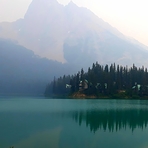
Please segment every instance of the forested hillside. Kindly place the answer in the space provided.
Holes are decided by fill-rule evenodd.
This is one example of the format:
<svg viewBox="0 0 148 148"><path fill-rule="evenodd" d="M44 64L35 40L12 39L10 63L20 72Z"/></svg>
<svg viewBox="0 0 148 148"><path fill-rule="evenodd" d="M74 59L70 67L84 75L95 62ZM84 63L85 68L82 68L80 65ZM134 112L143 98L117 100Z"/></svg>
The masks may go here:
<svg viewBox="0 0 148 148"><path fill-rule="evenodd" d="M24 95L33 94L38 95L40 94L44 94L44 90L48 81L50 81L56 76L58 77L66 72L67 74L71 72L70 67L68 64L63 64L59 62L40 57L36 55L31 50L24 48L26 47L21 46L13 41L10 40L0 39L0 94L26 94Z"/></svg>
<svg viewBox="0 0 148 148"><path fill-rule="evenodd" d="M92 65L92 68L88 68L88 70L86 73L82 68L81 71L74 75L70 76L64 76L57 79L54 79L47 87L45 93L46 96L55 95L69 95L75 97L83 96L84 97L94 96L99 98L101 98L99 97L126 98L148 97L148 75L147 68L143 67L139 68L134 65L134 63L132 67L123 66L114 64L108 65L103 66L97 63Z"/></svg>

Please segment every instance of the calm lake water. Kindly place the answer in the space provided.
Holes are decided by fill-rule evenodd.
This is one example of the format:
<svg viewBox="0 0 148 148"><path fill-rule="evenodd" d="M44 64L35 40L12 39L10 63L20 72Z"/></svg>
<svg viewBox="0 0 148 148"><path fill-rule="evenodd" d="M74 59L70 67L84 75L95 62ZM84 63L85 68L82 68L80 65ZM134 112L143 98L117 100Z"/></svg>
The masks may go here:
<svg viewBox="0 0 148 148"><path fill-rule="evenodd" d="M14 148L148 148L148 101L144 100L85 100L55 99L33 98L29 98L1 97L0 102L0 148L10 148L10 146L14 146Z"/></svg>

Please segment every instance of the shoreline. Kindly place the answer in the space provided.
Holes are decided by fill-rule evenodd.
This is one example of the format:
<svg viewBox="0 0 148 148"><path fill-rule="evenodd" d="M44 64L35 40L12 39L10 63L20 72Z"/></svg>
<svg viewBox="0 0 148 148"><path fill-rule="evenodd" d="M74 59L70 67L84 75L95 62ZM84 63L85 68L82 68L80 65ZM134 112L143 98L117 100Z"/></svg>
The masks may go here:
<svg viewBox="0 0 148 148"><path fill-rule="evenodd" d="M116 99L118 100L123 99L132 100L130 99L143 100L148 100L148 96L141 97L139 96L134 96L136 95L130 96L126 95L122 96L121 94L116 94L108 96L100 95L101 96L93 95L87 95L83 93L79 92L75 92L74 94L66 95L57 95L45 96L46 98L50 98L65 99Z"/></svg>

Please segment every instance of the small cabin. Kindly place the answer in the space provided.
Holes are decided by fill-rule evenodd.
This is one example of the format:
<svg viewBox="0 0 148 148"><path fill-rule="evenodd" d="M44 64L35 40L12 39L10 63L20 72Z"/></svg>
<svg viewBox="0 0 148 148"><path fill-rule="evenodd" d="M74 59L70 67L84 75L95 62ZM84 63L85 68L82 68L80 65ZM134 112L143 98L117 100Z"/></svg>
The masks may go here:
<svg viewBox="0 0 148 148"><path fill-rule="evenodd" d="M84 90L88 89L88 81L85 79L84 81L80 81L79 86L79 90L82 91L80 90Z"/></svg>
<svg viewBox="0 0 148 148"><path fill-rule="evenodd" d="M66 89L70 88L69 89L71 88L71 85L67 84L66 85Z"/></svg>

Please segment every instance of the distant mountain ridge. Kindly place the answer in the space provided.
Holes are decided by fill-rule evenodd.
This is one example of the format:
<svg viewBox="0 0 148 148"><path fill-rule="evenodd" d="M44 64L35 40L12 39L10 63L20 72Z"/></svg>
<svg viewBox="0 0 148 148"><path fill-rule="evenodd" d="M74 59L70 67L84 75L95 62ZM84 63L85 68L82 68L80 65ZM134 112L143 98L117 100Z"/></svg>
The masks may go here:
<svg viewBox="0 0 148 148"><path fill-rule="evenodd" d="M55 77L59 77L62 75L71 73L72 71L74 72L76 71L69 66L70 65L60 63L56 61L50 60L46 58L42 58L34 54L31 50L27 49L24 47L17 44L10 40L0 39L0 95L3 94L12 94L39 95L43 95L46 85Z"/></svg>
<svg viewBox="0 0 148 148"><path fill-rule="evenodd" d="M21 45L27 48L33 50L37 54L44 57L61 62L66 62L70 64L81 65L81 67L88 66L97 61L102 64L111 63L116 63L124 65L131 65L134 63L138 66L145 65L143 66L148 66L148 62L147 57L148 54L147 47L136 41L131 40L126 37L116 29L111 26L98 17L89 10L87 8L79 7L71 1L68 5L64 6L60 4L55 0L33 0L28 9L23 19L18 20L12 23L7 23L5 22L0 24L0 38L9 38L17 41Z"/></svg>

